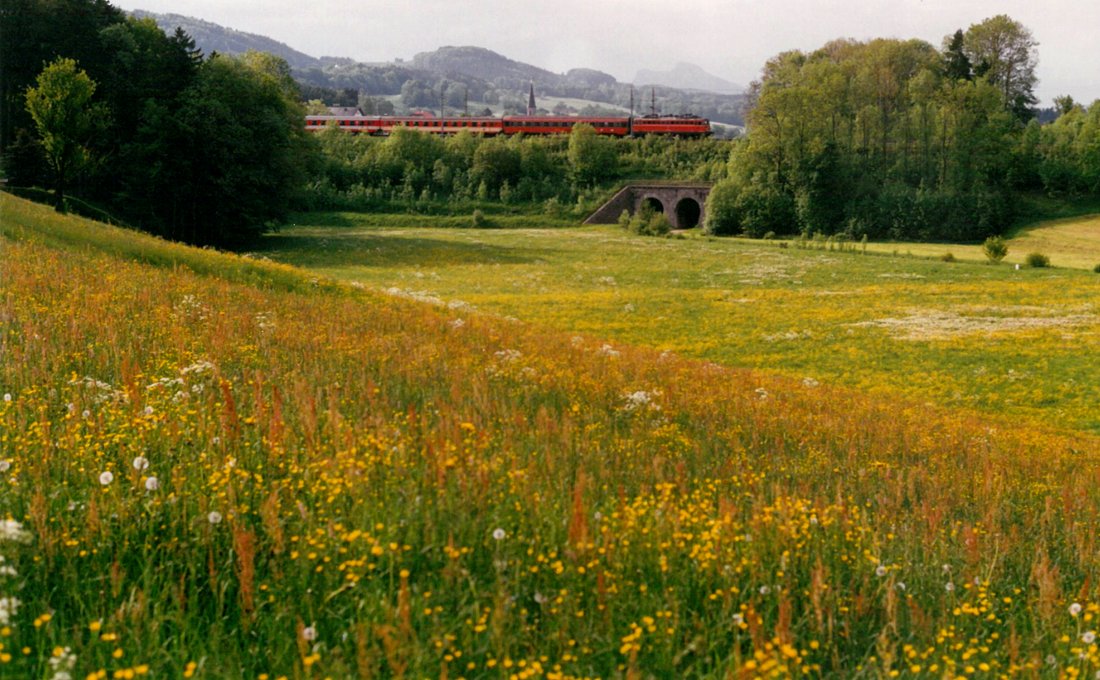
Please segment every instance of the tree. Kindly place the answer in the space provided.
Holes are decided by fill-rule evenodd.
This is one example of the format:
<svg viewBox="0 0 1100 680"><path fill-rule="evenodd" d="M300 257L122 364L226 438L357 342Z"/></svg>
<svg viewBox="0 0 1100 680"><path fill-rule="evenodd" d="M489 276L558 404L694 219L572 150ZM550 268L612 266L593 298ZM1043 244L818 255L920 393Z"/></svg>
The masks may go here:
<svg viewBox="0 0 1100 680"><path fill-rule="evenodd" d="M1028 118L1030 109L1037 101L1035 94L1037 55L1035 49L1038 45L1027 28L1006 15L997 15L978 24L971 25L964 35L964 51L972 64L981 66L982 75L1000 90L1005 108L1011 110L1020 121Z"/></svg>
<svg viewBox="0 0 1100 680"><path fill-rule="evenodd" d="M1078 106L1072 96L1068 95L1062 95L1054 97L1054 106L1059 115L1065 115Z"/></svg>
<svg viewBox="0 0 1100 680"><path fill-rule="evenodd" d="M303 110L298 101L297 88L283 59L251 52L240 59L217 55L203 63L192 86L183 94L179 111L166 122L192 144L167 160L180 181L164 189L171 195L159 197L162 202L176 201L181 208L167 229L168 235L191 243L229 245L248 240L285 217L293 194L301 186L308 165L314 157L314 141L307 138L302 124Z"/></svg>
<svg viewBox="0 0 1100 680"><path fill-rule="evenodd" d="M944 76L953 81L973 79L972 64L964 48L964 33L960 28L949 38L944 39L943 60Z"/></svg>
<svg viewBox="0 0 1100 680"><path fill-rule="evenodd" d="M58 58L42 70L37 79L35 87L29 87L25 94L26 107L37 128L47 160L54 177L56 208L61 212L65 211L64 194L66 183L86 165L90 158L89 145L94 134L102 127L107 115L105 108L91 102L97 85L72 59Z"/></svg>
<svg viewBox="0 0 1100 680"><path fill-rule="evenodd" d="M615 150L608 139L600 137L592 126L585 124L576 124L571 131L568 144L568 160L574 180L577 184L594 184L611 175L615 171L616 159Z"/></svg>
<svg viewBox="0 0 1100 680"><path fill-rule="evenodd" d="M740 192L740 181L736 178L727 178L717 183L713 186L707 199L707 214L703 230L708 234L715 235L729 235L739 233L742 229L740 212L738 208L738 200Z"/></svg>

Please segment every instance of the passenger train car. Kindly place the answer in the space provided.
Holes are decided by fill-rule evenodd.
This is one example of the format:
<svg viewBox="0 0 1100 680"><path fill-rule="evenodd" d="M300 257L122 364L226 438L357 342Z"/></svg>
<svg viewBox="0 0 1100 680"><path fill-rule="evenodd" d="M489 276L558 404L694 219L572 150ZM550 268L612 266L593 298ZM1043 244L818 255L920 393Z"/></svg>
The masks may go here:
<svg viewBox="0 0 1100 680"><path fill-rule="evenodd" d="M398 116L306 116L307 131L320 131L332 124L347 132L372 135L388 135L394 128L405 127L435 134L455 134L464 130L487 136L524 134L529 135L548 135L569 134L575 125L584 123L592 126L598 134L618 137L652 135L667 135L689 137L702 137L711 134L710 121L692 114L674 116L602 117L542 116L470 117Z"/></svg>

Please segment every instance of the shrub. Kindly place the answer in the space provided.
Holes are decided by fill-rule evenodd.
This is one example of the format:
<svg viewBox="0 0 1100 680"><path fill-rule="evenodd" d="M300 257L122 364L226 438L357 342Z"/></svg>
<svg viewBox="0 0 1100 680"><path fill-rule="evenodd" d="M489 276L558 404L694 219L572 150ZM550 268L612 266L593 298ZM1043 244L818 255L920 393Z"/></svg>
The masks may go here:
<svg viewBox="0 0 1100 680"><path fill-rule="evenodd" d="M480 209L475 209L472 214L471 219L471 226L475 228L482 228L490 226L488 220Z"/></svg>
<svg viewBox="0 0 1100 680"><path fill-rule="evenodd" d="M773 231L769 231L763 235L762 238L764 240L772 240L776 238L776 233Z"/></svg>
<svg viewBox="0 0 1100 680"><path fill-rule="evenodd" d="M707 200L707 215L704 225L704 232L711 235L727 235L739 233L742 229L742 215L738 203L740 192L740 185L736 180L728 179L719 182L712 188Z"/></svg>
<svg viewBox="0 0 1100 680"><path fill-rule="evenodd" d="M1007 244L1003 238L998 236L990 236L983 243L983 251L990 262L997 263L1004 259L1008 252L1008 248Z"/></svg>
<svg viewBox="0 0 1100 680"><path fill-rule="evenodd" d="M940 260L944 262L955 262L956 260L955 256L951 252L947 252L940 257Z"/></svg>
<svg viewBox="0 0 1100 680"><path fill-rule="evenodd" d="M631 224L631 216L628 210L624 209L620 214L617 223L619 227L625 229L629 229Z"/></svg>
<svg viewBox="0 0 1100 680"><path fill-rule="evenodd" d="M1050 258L1042 253L1034 252L1029 254L1028 254L1025 261L1028 266L1035 268L1045 268L1050 266Z"/></svg>
<svg viewBox="0 0 1100 680"><path fill-rule="evenodd" d="M1100 264L1098 264L1093 268L1093 272L1096 273L1100 274Z"/></svg>
<svg viewBox="0 0 1100 680"><path fill-rule="evenodd" d="M671 225L665 214L656 211L647 218L649 219L641 220L635 230L637 234L652 236L661 236L669 234L671 230Z"/></svg>

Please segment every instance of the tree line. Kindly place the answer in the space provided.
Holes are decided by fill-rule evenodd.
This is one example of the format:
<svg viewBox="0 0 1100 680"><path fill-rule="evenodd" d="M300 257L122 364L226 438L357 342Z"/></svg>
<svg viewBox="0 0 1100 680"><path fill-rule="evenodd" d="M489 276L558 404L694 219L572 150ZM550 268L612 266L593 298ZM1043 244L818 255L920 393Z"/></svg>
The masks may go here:
<svg viewBox="0 0 1100 680"><path fill-rule="evenodd" d="M0 148L4 173L11 186L52 186L59 208L64 209L67 188L126 222L167 237L199 244L229 245L252 237L285 217L294 197L319 158L303 130L299 91L284 60L256 52L237 58L202 54L182 30L168 36L151 20L132 19L103 0L6 0L0 16L0 73L4 74L0 87Z"/></svg>
<svg viewBox="0 0 1100 680"><path fill-rule="evenodd" d="M597 189L622 178L641 177L712 180L725 175L729 144L714 140L683 140L660 137L618 139L601 136L590 125L576 125L569 136L530 137L518 136L482 137L465 130L453 136L439 137L399 126L387 138L348 134L333 126L317 135L323 158L322 166L311 178L303 194L309 209L461 211L491 203L540 205L549 213L588 209Z"/></svg>
<svg viewBox="0 0 1100 680"><path fill-rule="evenodd" d="M814 233L926 240L978 240L1003 231L1013 218L1012 209L1017 192L1042 190L1052 193L1100 193L1100 104L1086 109L1065 98L1060 100L1061 114L1053 124L1042 126L1034 119L1037 44L1026 27L1002 14L949 35L939 50L922 40L834 40L814 52L788 51L770 59L751 91L747 141L736 146L729 165L729 176L715 187L708 206L708 229L715 233Z"/></svg>

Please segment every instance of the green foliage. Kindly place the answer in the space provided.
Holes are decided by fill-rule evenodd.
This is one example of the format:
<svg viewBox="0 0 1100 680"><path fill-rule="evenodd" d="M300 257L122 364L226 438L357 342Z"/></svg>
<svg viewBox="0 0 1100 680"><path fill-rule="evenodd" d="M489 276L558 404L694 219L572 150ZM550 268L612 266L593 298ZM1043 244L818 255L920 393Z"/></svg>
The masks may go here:
<svg viewBox="0 0 1100 680"><path fill-rule="evenodd" d="M615 148L611 139L600 136L593 127L587 124L578 124L573 127L568 144L568 158L571 175L579 185L590 186L614 176L617 157Z"/></svg>
<svg viewBox="0 0 1100 680"><path fill-rule="evenodd" d="M788 51L769 60L747 116L751 133L746 144L731 157L728 173L743 177L742 201L770 193L765 204L784 212L790 202L796 219L782 227L784 232L795 226L804 233L870 235L876 238L935 240L978 240L1005 230L1013 219L1010 190L1038 187L1047 146L1039 126L1023 127L1020 106L1026 107L1033 80L1033 43L1026 29L1006 17L996 17L945 39L943 54L921 40L832 41L814 52ZM1062 163L1049 166L1046 174L1081 177L1079 168ZM766 193L755 178L768 177ZM745 232L759 231L749 219Z"/></svg>
<svg viewBox="0 0 1100 680"><path fill-rule="evenodd" d="M1100 264L1094 265L1093 272L1096 273L1100 274Z"/></svg>
<svg viewBox="0 0 1100 680"><path fill-rule="evenodd" d="M95 133L102 128L107 114L104 106L93 104L92 99L97 87L85 71L79 69L75 60L59 57L43 69L36 79L36 85L27 89L25 98L27 110L35 123L48 163L53 173L58 211L64 211L64 191L68 180L83 169L91 159L90 144Z"/></svg>
<svg viewBox="0 0 1100 680"><path fill-rule="evenodd" d="M471 226L475 228L484 228L490 226L489 222L482 211L479 209L475 209L471 216Z"/></svg>
<svg viewBox="0 0 1100 680"><path fill-rule="evenodd" d="M1050 266L1050 258L1042 253L1037 252L1033 252L1028 254L1025 260L1026 264L1030 267L1037 268L1046 268Z"/></svg>
<svg viewBox="0 0 1100 680"><path fill-rule="evenodd" d="M1008 246L1004 238L997 236L990 236L983 243L983 252L989 261L993 263L997 263L1003 260L1006 256L1008 252Z"/></svg>
<svg viewBox="0 0 1100 680"><path fill-rule="evenodd" d="M731 178L720 181L713 186L707 198L707 215L704 224L704 232L711 235L730 235L740 233L742 229L742 220L738 202L740 197L740 182L736 179Z"/></svg>
<svg viewBox="0 0 1100 680"><path fill-rule="evenodd" d="M632 216L625 209L620 215L618 222L620 226L635 234L647 236L665 236L671 232L671 225L666 215L656 210L650 204L645 204Z"/></svg>
<svg viewBox="0 0 1100 680"><path fill-rule="evenodd" d="M941 261L950 263L956 261L955 256L951 252L947 252L940 257Z"/></svg>

